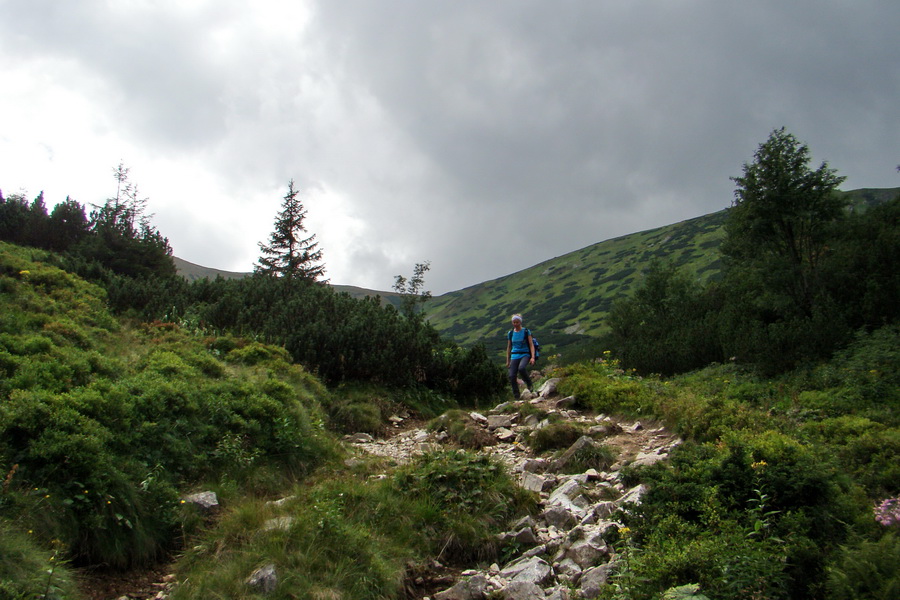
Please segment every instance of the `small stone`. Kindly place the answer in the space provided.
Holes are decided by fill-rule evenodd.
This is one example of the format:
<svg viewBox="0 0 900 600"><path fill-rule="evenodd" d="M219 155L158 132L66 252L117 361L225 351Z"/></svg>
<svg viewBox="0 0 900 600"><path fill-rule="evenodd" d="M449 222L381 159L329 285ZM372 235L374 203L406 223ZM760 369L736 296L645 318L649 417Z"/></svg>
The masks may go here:
<svg viewBox="0 0 900 600"><path fill-rule="evenodd" d="M247 585L264 594L272 593L276 588L278 581L276 570L274 564L269 564L255 570L247 580Z"/></svg>
<svg viewBox="0 0 900 600"><path fill-rule="evenodd" d="M494 432L498 440L502 442L510 442L516 439L516 433L509 429L505 427L500 427Z"/></svg>
<svg viewBox="0 0 900 600"><path fill-rule="evenodd" d="M294 517L284 516L267 520L263 525L263 531L288 531L294 522Z"/></svg>
<svg viewBox="0 0 900 600"><path fill-rule="evenodd" d="M521 479L520 484L525 490L538 493L544 491L547 479L539 475L533 474L535 473L525 472Z"/></svg>
<svg viewBox="0 0 900 600"><path fill-rule="evenodd" d="M211 511L218 508L219 504L215 493L211 491L208 491L189 495L183 498L184 503L193 504L206 511Z"/></svg>

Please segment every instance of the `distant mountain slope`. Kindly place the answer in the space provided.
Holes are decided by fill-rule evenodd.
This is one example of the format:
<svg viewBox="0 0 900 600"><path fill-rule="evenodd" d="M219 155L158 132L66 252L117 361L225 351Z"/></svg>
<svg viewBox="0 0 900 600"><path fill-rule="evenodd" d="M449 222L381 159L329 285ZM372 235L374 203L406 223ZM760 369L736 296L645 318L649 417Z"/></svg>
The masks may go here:
<svg viewBox="0 0 900 600"><path fill-rule="evenodd" d="M251 275L249 272L233 272L220 270L201 266L173 256L173 261L175 265L177 273L189 281L194 281L205 278L213 280L219 277L226 279L239 279Z"/></svg>
<svg viewBox="0 0 900 600"><path fill-rule="evenodd" d="M544 262L522 271L433 298L425 305L429 320L442 334L464 345L484 341L492 354L504 351L509 317L514 311L523 313L527 325L533 328L547 351L554 352L572 344L585 343L587 337L597 337L608 329L606 322L609 310L616 300L630 296L641 282L642 274L653 260L672 261L702 283L720 275L719 247L724 237L723 225L727 213L725 209L714 213L658 228L607 240ZM855 211L897 197L900 188L892 189L865 189L846 192Z"/></svg>
<svg viewBox="0 0 900 600"><path fill-rule="evenodd" d="M206 278L213 280L218 277L226 279L238 279L250 276L252 272L230 272L201 266L177 257L172 257L177 273L189 281L193 281ZM351 297L358 298L370 296L380 296L383 301L399 306L400 302L400 296L393 292L385 292L345 285L331 285L336 291L348 293Z"/></svg>
<svg viewBox="0 0 900 600"><path fill-rule="evenodd" d="M551 338L557 346L570 343L583 336L597 336L606 328L605 319L614 301L630 295L641 277L641 273L653 259L667 259L683 266L702 281L719 274L718 248L724 235L722 229L725 215L723 211L655 229L611 239L547 261L516 273L434 298L425 306L430 322L442 333L463 344L485 341L492 348L495 344L488 341L499 337L504 347L509 315L515 312L522 312L527 324L542 334L544 347Z"/></svg>

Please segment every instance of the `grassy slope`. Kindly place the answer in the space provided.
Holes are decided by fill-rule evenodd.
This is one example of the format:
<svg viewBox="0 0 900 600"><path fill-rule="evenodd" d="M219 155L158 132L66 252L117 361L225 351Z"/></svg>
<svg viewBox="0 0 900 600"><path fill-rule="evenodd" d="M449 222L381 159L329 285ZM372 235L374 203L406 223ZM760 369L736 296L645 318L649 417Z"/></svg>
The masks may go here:
<svg viewBox="0 0 900 600"><path fill-rule="evenodd" d="M522 312L541 340L546 352L552 353L585 340L585 336L597 337L607 330L606 320L610 308L617 299L629 296L640 284L642 273L653 260L671 261L685 269L702 282L718 276L720 271L719 246L724 236L723 225L727 213L727 209L667 226L610 239L541 263L525 270L433 298L426 307L430 322L443 334L464 345L483 341L491 353L503 353L508 316L515 312ZM895 196L900 190L896 189L863 189L847 192L855 209L885 201Z"/></svg>
<svg viewBox="0 0 900 600"><path fill-rule="evenodd" d="M652 260L671 260L689 270L700 280L705 280L719 273L718 248L722 239L725 210L676 224L608 240L544 262L523 271L435 298L427 306L430 321L438 330L465 345L484 340L490 349L505 345L504 337L508 315L521 311L543 339L542 343L550 351L547 342L556 347L563 346L583 336L596 336L604 331L606 315L616 299L629 296L640 281L642 272Z"/></svg>

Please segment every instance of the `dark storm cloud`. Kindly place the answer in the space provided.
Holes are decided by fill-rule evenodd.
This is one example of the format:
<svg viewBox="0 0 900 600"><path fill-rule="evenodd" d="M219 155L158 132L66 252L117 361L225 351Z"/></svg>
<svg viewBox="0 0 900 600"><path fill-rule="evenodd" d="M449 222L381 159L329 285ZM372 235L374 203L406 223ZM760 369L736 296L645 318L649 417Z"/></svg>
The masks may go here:
<svg viewBox="0 0 900 600"><path fill-rule="evenodd" d="M900 17L900 5L885 3L813 2L775 3L653 2L625 3L464 2L442 3L402 2L376 3L360 2L320 3L316 21L341 65L368 89L445 179L432 202L451 201L462 210L453 226L472 230L473 220L503 217L487 206L506 206L509 217L525 217L532 228L545 230L545 247L523 252L520 244L484 242L512 268L522 268L542 258L625 233L719 210L730 204L734 176L772 129L785 125L840 171L851 170L858 185L891 185L890 155L879 166L870 152L856 156L860 139L871 139L889 152L897 131L898 64L896 34L886 24ZM501 220L495 223L494 238L505 238L516 229ZM452 271L472 265L479 249L460 256Z"/></svg>
<svg viewBox="0 0 900 600"><path fill-rule="evenodd" d="M90 100L150 154L188 159L221 186L209 201L228 195L228 210L273 213L283 189L271 193L271 204L247 204L254 190L276 190L292 177L309 191L310 220L321 219L321 239L333 282L388 288L395 274L410 274L414 262L433 261L427 284L438 293L478 283L603 240L720 210L731 203L734 177L772 130L783 126L810 146L815 162L826 160L848 178L845 188L897 186L900 80L895 22L900 22L900 3L892 1L801 0L734 3L709 0L614 2L350 0L311 2L311 19L297 23L278 2L59 2L34 0L7 2L0 10L0 50L54 71L52 77L65 81L65 67L94 82ZM240 241L251 260L260 236L257 230ZM184 237L211 225L183 226ZM531 242L522 230L539 232ZM204 256L184 256L202 264Z"/></svg>

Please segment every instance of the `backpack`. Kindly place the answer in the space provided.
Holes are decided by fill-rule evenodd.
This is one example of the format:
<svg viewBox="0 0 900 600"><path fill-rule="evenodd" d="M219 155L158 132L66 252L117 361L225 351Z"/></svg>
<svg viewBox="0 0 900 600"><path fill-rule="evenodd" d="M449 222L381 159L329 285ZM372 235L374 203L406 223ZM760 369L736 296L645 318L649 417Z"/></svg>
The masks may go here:
<svg viewBox="0 0 900 600"><path fill-rule="evenodd" d="M535 360L540 356L540 345L538 341L534 336L531 331L527 328L523 328L525 332L526 337L531 336L535 354ZM513 330L508 330L508 339L511 343Z"/></svg>

